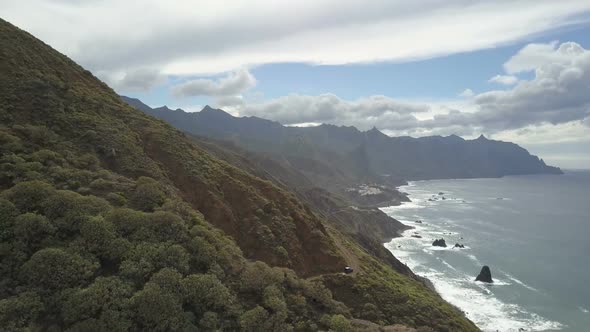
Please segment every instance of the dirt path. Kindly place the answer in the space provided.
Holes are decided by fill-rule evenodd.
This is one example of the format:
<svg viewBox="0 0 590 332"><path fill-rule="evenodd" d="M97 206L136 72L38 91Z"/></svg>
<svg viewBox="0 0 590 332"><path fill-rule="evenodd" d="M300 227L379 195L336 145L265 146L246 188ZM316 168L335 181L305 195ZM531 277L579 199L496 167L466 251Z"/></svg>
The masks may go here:
<svg viewBox="0 0 590 332"><path fill-rule="evenodd" d="M331 237L333 238L335 244L341 252L346 261L347 265L353 268L353 272L348 275L355 276L360 270L360 261L358 257L349 249L346 246L340 239L339 237L335 236Z"/></svg>

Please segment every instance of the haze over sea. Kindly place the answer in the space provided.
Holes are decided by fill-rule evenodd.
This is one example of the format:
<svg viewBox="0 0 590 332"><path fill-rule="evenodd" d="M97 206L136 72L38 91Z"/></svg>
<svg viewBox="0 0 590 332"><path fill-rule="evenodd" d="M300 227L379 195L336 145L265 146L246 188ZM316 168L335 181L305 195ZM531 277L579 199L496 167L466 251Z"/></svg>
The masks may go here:
<svg viewBox="0 0 590 332"><path fill-rule="evenodd" d="M406 224L415 227L386 245L389 250L416 273L431 280L442 297L466 312L467 316L485 331L518 331L521 327L527 331L590 331L590 171L569 171L560 176L550 175L512 176L496 179L442 180L412 182L399 190L409 193L412 202L396 207L383 208L384 212ZM473 281L483 265L490 266L495 283L490 285ZM438 238L445 238L448 248L432 247L432 241ZM466 249L452 249L456 242L466 245ZM410 237L417 234L423 238Z"/></svg>

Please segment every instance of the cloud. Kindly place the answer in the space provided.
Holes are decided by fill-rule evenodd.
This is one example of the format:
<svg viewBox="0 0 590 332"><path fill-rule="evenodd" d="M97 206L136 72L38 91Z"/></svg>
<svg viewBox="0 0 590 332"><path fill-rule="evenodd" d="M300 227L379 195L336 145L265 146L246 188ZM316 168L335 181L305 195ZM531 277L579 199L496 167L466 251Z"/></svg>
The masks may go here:
<svg viewBox="0 0 590 332"><path fill-rule="evenodd" d="M511 75L496 75L488 80L488 82L501 84L504 85L513 85L517 83L519 79L515 76Z"/></svg>
<svg viewBox="0 0 590 332"><path fill-rule="evenodd" d="M459 94L460 97L469 98L473 96L474 96L474 92L470 89L468 88Z"/></svg>
<svg viewBox="0 0 590 332"><path fill-rule="evenodd" d="M429 106L394 100L383 96L373 96L352 101L348 101L331 94L325 94L313 96L293 94L260 103L252 104L248 103L238 110L240 115L260 117L270 119L289 125L305 123L329 123L339 125L353 125L361 129L366 129L376 126L380 128L399 129L414 126L418 121L414 114L429 111Z"/></svg>
<svg viewBox="0 0 590 332"><path fill-rule="evenodd" d="M507 62L505 66L520 71L525 70L522 64L527 63L524 58L532 56L535 60L535 67L527 65L526 70L534 71L534 77L529 80L521 80L508 90L495 90L475 94L467 88L461 95L471 98L457 101L423 102L411 102L393 99L385 96L372 96L349 101L332 94L325 94L314 96L294 94L261 102L246 102L235 109L242 115L253 115L278 121L284 124L313 123L321 122L339 125L353 125L361 129L367 129L374 126L394 135L419 135L450 134L469 135L482 133L491 134L531 127L560 125L576 121L587 126L590 122L590 52L572 41L560 44L535 44L536 47L526 46ZM530 53L531 49L542 50L541 55Z"/></svg>
<svg viewBox="0 0 590 332"><path fill-rule="evenodd" d="M579 23L581 15L590 9L590 2L582 0L549 0L497 1L473 0L425 1L377 0L368 2L327 0L286 2L282 5L275 0L218 2L186 0L167 2L152 0L142 1L140 9L133 1L105 0L99 1L3 0L0 5L3 18L34 34L92 71L104 72L106 76L119 75L141 68L161 69L165 75L192 75L215 74L259 64L293 62L315 64L343 64L388 61L402 62L494 47L519 40L544 31ZM33 16L29 8L36 8Z"/></svg>
<svg viewBox="0 0 590 332"><path fill-rule="evenodd" d="M108 83L110 84L120 91L149 91L154 87L167 81L166 77L156 70L148 69L138 69L125 73L121 79L117 79L112 77L105 77Z"/></svg>
<svg viewBox="0 0 590 332"><path fill-rule="evenodd" d="M222 108L227 107L231 107L240 106L244 104L244 100L243 97L239 96L223 96L215 99L215 106L218 107Z"/></svg>
<svg viewBox="0 0 590 332"><path fill-rule="evenodd" d="M241 69L230 73L226 76L217 80L207 79L198 79L185 82L175 86L171 90L173 95L177 97L209 96L220 97L236 96L253 87L256 85L256 80L252 74L246 69Z"/></svg>
<svg viewBox="0 0 590 332"><path fill-rule="evenodd" d="M506 63L505 67L513 71L534 71L534 79L522 81L510 90L485 92L474 97L474 101L480 110L474 117L476 121L486 125L489 130L513 129L528 125L545 123L558 124L578 120L583 120L590 116L590 95L587 91L590 87L590 52L574 42L567 42L560 45L554 43L548 44L534 44L534 47L526 46ZM527 63L528 58L534 66ZM539 52L530 52L534 50Z"/></svg>

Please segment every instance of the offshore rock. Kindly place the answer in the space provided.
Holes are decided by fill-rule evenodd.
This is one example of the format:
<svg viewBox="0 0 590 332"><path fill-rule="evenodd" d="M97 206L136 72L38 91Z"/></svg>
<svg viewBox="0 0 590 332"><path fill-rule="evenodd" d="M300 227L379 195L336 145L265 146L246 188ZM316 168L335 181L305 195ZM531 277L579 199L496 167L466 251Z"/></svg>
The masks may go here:
<svg viewBox="0 0 590 332"><path fill-rule="evenodd" d="M490 268L487 266L483 266L479 274L476 278L476 281L480 281L489 283L493 283L493 280L491 274Z"/></svg>

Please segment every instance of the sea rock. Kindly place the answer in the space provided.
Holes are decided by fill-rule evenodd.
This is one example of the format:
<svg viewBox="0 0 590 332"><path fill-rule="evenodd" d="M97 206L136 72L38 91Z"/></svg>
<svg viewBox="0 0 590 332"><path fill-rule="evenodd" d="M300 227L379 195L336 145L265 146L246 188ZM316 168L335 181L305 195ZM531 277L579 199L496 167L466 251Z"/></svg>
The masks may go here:
<svg viewBox="0 0 590 332"><path fill-rule="evenodd" d="M464 248L466 247L462 244L458 243L456 243L453 248Z"/></svg>
<svg viewBox="0 0 590 332"><path fill-rule="evenodd" d="M438 195L442 195L440 196L444 195L444 192L439 192Z"/></svg>
<svg viewBox="0 0 590 332"><path fill-rule="evenodd" d="M491 274L490 268L487 266L483 266L479 274L476 278L475 280L489 283L493 283L493 280Z"/></svg>
<svg viewBox="0 0 590 332"><path fill-rule="evenodd" d="M418 235L411 235L411 237L416 238L422 238L422 236Z"/></svg>
<svg viewBox="0 0 590 332"><path fill-rule="evenodd" d="M423 223L422 220L416 220L415 222L419 224L422 224Z"/></svg>
<svg viewBox="0 0 590 332"><path fill-rule="evenodd" d="M446 247L447 247L445 240L442 238L440 239L436 239L432 244L433 246Z"/></svg>

